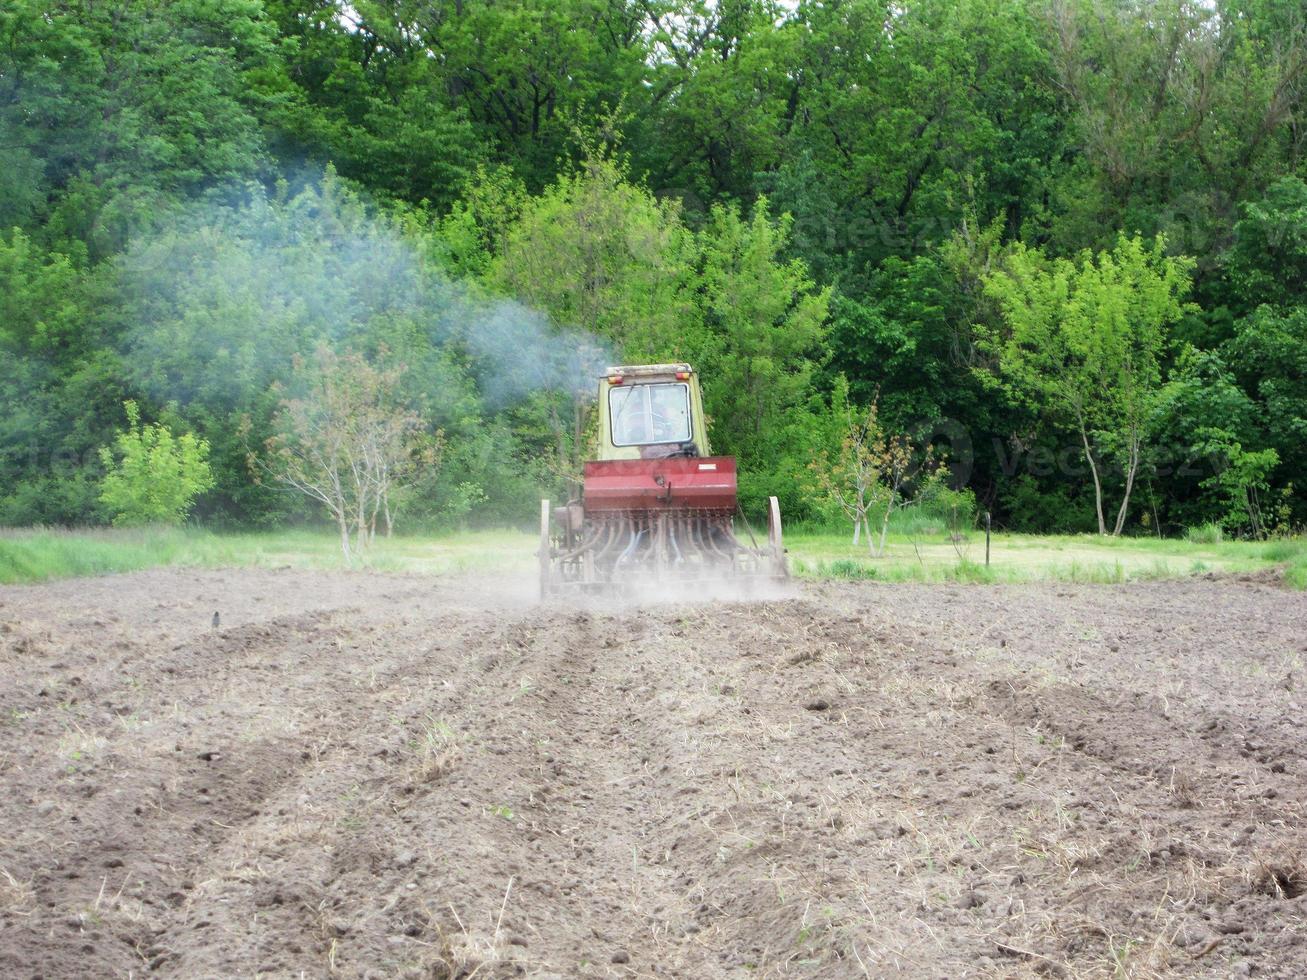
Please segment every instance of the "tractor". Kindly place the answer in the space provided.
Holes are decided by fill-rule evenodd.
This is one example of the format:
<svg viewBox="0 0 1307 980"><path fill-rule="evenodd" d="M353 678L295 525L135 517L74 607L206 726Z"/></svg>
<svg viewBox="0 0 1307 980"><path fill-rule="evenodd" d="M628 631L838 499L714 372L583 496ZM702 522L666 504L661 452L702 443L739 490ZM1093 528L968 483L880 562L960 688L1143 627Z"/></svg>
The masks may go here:
<svg viewBox="0 0 1307 980"><path fill-rule="evenodd" d="M658 588L732 581L785 580L788 576L777 497L769 497L766 541L759 544L738 505L736 459L711 455L698 376L687 363L609 367L598 383L599 433L597 459L585 461L580 496L555 509L548 498L541 501L539 562L542 598L576 592L628 592L638 595ZM747 545L736 537L737 518L748 539Z"/></svg>

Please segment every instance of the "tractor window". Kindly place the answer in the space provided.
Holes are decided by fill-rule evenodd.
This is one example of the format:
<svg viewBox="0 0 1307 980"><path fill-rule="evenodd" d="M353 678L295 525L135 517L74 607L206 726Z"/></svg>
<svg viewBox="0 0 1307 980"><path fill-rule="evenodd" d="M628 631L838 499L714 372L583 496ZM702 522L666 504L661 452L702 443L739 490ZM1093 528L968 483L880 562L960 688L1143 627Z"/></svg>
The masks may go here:
<svg viewBox="0 0 1307 980"><path fill-rule="evenodd" d="M689 442L692 437L688 385L681 383L663 383L659 384L637 384L610 389L609 403L612 434L614 445L623 446Z"/></svg>

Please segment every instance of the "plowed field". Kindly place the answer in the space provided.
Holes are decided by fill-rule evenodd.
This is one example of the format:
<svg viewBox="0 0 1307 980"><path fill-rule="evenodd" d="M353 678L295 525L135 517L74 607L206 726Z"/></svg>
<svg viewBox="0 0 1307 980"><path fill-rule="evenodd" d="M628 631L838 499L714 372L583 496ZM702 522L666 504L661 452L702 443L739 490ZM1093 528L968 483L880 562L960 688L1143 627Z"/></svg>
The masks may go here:
<svg viewBox="0 0 1307 980"><path fill-rule="evenodd" d="M1307 598L1268 581L1210 580L1086 587L811 585L768 600L535 606L526 582L278 571L162 571L0 590L0 974L6 977L175 976L651 977L1300 976L1307 974L1307 746L1303 733Z"/></svg>

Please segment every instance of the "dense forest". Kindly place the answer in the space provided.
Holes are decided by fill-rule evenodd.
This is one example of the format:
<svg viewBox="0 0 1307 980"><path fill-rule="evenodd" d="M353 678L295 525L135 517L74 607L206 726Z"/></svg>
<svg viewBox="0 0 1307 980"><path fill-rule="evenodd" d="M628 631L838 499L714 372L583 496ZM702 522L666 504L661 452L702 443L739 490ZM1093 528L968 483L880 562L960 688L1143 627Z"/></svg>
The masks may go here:
<svg viewBox="0 0 1307 980"><path fill-rule="evenodd" d="M832 519L811 464L836 451L850 406L875 406L882 424L940 460L999 524L1026 530L1170 533L1213 521L1240 535L1282 534L1307 522L1307 11L1296 0L873 0L7 0L0 24L0 525L99 523L108 519L105 473L128 424L207 448L212 477L197 485L196 518L214 526L265 526L317 518L312 502L260 474L321 362L380 379L421 439L402 517L409 527L529 521L541 490L560 492L586 441L584 396L607 363L688 360L701 372L715 450L739 456L746 508L775 493L792 519Z"/></svg>

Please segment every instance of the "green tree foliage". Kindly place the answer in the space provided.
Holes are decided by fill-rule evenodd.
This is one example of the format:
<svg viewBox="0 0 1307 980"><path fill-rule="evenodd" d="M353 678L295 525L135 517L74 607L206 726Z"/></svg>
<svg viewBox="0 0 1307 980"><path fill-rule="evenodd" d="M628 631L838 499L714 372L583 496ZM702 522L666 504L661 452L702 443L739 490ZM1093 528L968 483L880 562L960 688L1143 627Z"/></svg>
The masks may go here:
<svg viewBox="0 0 1307 980"><path fill-rule="evenodd" d="M1103 487L1105 461L1113 461L1123 473L1124 487L1112 534L1119 535L1124 528L1151 421L1160 393L1167 331L1185 312L1184 299L1190 289L1190 261L1167 257L1161 237L1151 243L1122 236L1111 251L1081 254L1076 260L1052 259L1018 245L987 281L987 288L1002 310L1006 330L992 340L1008 390L1018 398L1034 399L1062 416L1079 437L1094 487L1099 534L1107 534Z"/></svg>
<svg viewBox="0 0 1307 980"><path fill-rule="evenodd" d="M340 354L321 343L311 358L295 358L291 387L281 401L274 420L274 432L265 443L265 453L251 454L254 465L278 482L324 506L336 525L345 559L364 549L375 534L379 516L384 519L386 536L391 533L397 508L420 468L438 470L443 449L443 432L424 439L426 427L420 414L405 404L401 384L404 366L376 365L357 353Z"/></svg>
<svg viewBox="0 0 1307 980"><path fill-rule="evenodd" d="M756 174L776 166L786 130L792 125L801 81L786 70L794 61L794 45L801 31L798 21L788 21L781 5L771 0L732 0L726 3L646 3L655 69L651 87L658 114L646 122L638 157L650 167L659 188L700 201L749 198Z"/></svg>
<svg viewBox="0 0 1307 980"><path fill-rule="evenodd" d="M874 401L865 409L850 404L847 380L840 376L836 381L831 400L831 414L836 426L838 449L833 455L824 450L809 465L819 493L833 504L853 524L852 545L857 548L865 532L867 548L876 557L883 557L890 518L895 509L902 505L904 488L911 476L914 455L907 437L887 432L882 424L878 406ZM879 536L873 535L873 519Z"/></svg>
<svg viewBox="0 0 1307 980"><path fill-rule="evenodd" d="M113 352L98 346L103 340L85 312L94 292L76 257L46 250L16 228L7 236L0 236L0 424L0 523L41 523L72 519L91 520L97 510L98 474L91 472L98 458L95 449L109 439L121 411L122 369Z"/></svg>
<svg viewBox="0 0 1307 980"><path fill-rule="evenodd" d="M1168 487L1173 520L1188 528L1219 519L1227 513L1227 504L1216 477L1227 465L1231 456L1243 452L1243 446L1263 445L1265 438L1256 403L1238 384L1218 353L1187 348L1182 352L1160 396L1151 437L1158 450L1146 474Z"/></svg>
<svg viewBox="0 0 1307 980"><path fill-rule="evenodd" d="M1269 489L1268 477L1278 462L1278 455L1274 449L1248 451L1237 441L1230 438L1226 429L1198 433L1203 439L1202 447L1216 462L1217 472L1203 483L1205 487L1219 491L1226 507L1221 522L1236 530L1245 528L1252 537L1261 538L1266 535L1268 527L1267 500Z"/></svg>
<svg viewBox="0 0 1307 980"><path fill-rule="evenodd" d="M185 518L195 498L213 486L213 477L208 461L209 444L188 432L177 437L163 424L142 424L138 405L129 399L124 405L129 429L118 432L112 447L101 447L100 458L106 469L99 499L115 525L180 524Z"/></svg>
<svg viewBox="0 0 1307 980"><path fill-rule="evenodd" d="M401 380L406 397L433 430L444 429L451 441L481 427L487 412L473 355L508 353L507 340L491 345L492 318L485 306L446 276L438 260L444 249L420 214L380 212L366 205L347 184L330 172L320 183L293 194L284 186L271 196L255 185L184 214L162 235L125 254L114 270L118 305L108 314L133 387L157 402L178 402L182 416L213 443L218 485L207 503L212 517L279 521L301 510L295 498L252 483L246 462L249 446L268 437L281 397L276 388L291 379L296 358L310 357L322 344L375 356L383 350L406 367ZM418 520L438 509L446 488L430 483L414 499L408 512ZM439 474L441 480L470 480L458 459L486 475L486 464L451 450ZM510 492L520 484L490 466L486 488ZM498 459L499 467L513 468L512 441ZM526 345L527 360L540 353ZM488 384L497 380L487 364Z"/></svg>
<svg viewBox="0 0 1307 980"><path fill-rule="evenodd" d="M1163 530L1220 520L1248 535L1230 480L1274 501L1275 523L1307 523L1307 388L1307 178L1301 122L1307 104L1307 22L1300 5L1279 0L902 0L475 0L10 0L0 17L0 523L90 521L100 513L101 448L115 437L124 401L210 441L215 488L198 500L202 519L243 524L308 518L309 508L250 479L246 442L266 439L292 364L324 343L374 359L385 348L404 364L404 399L444 441L443 466L417 478L406 513L413 521L524 519L536 491L576 465L586 432L583 390L601 361L689 359L701 370L717 448L740 455L746 507L779 493L788 513L818 515L821 502L798 488L827 436L829 393L842 373L856 404L876 403L891 430L949 432L951 468L1008 527L1091 528L1092 497L1144 495ZM1105 529L1130 529L1130 505L1102 515Z"/></svg>
<svg viewBox="0 0 1307 980"><path fill-rule="evenodd" d="M1235 241L1225 259L1232 290L1245 309L1262 305L1287 306L1300 305L1307 297L1307 182L1295 176L1280 178L1268 188L1264 196L1245 205L1243 218L1235 226Z"/></svg>
<svg viewBox="0 0 1307 980"><path fill-rule="evenodd" d="M646 66L639 4L609 0L521 0L512 4L465 3L395 4L404 13L411 11L411 23L423 46L441 62L455 106L466 112L481 133L502 152L518 159L529 184L540 188L571 140L572 126L588 123L612 107L641 100Z"/></svg>
<svg viewBox="0 0 1307 980"><path fill-rule="evenodd" d="M1256 399L1267 446L1276 450L1280 461L1280 485L1304 486L1307 479L1307 308L1296 306L1284 311L1265 306L1238 323L1235 336L1225 347L1225 352L1235 375Z"/></svg>
<svg viewBox="0 0 1307 980"><path fill-rule="evenodd" d="M0 237L0 340L10 355L56 351L77 342L80 311L78 296L81 286L78 270L68 256L47 252L34 243L21 229L14 228L6 240Z"/></svg>
<svg viewBox="0 0 1307 980"><path fill-rule="evenodd" d="M714 445L736 455L761 475L768 471L762 460L783 461L772 470L771 480L758 480L749 492L763 498L771 494L794 499L794 465L782 462L802 444L801 431L815 369L823 358L830 292L814 284L802 260L783 258L792 222L788 216L772 219L765 199L760 199L749 217L726 205L715 208L701 237L700 288L705 322L712 336L712 347L704 359L706 409L714 422Z"/></svg>
<svg viewBox="0 0 1307 980"><path fill-rule="evenodd" d="M548 315L555 325L580 328L581 332L548 340L574 380L558 395L546 393L531 406L543 420L555 455L555 473L574 483L580 471L593 386L605 362L692 359L701 342L690 288L693 236L684 229L673 202L658 202L646 189L630 182L621 162L594 149L577 169L565 174L528 203L503 233L487 279L491 286ZM497 368L519 387L529 388L528 377L539 368L510 345Z"/></svg>
<svg viewBox="0 0 1307 980"><path fill-rule="evenodd" d="M319 166L331 162L342 175L366 184L375 195L448 207L457 199L458 188L486 157L485 145L466 113L447 99L448 80L396 5L377 3L342 4L333 0L270 0L264 5L280 34L282 64L280 97L267 113L271 148L291 165L307 157Z"/></svg>
<svg viewBox="0 0 1307 980"><path fill-rule="evenodd" d="M1259 199L1248 202L1235 229L1235 240L1225 260L1235 310L1242 312L1219 350L1242 388L1254 399L1263 436L1252 444L1276 451L1275 484L1293 494L1290 488L1307 486L1307 183L1295 176L1278 179ZM1307 517L1307 503L1298 497L1288 507L1298 522Z"/></svg>
<svg viewBox="0 0 1307 980"><path fill-rule="evenodd" d="M335 162L342 173L412 202L425 199L448 206L467 173L490 156L512 161L536 191L550 181L557 159L568 151L573 126L590 121L612 107L641 100L647 67L639 4L606 0L519 0L513 3L434 3L388 0L348 3L335 0L270 0L268 7L283 36L282 48L293 95L274 117L282 124L282 153L304 144Z"/></svg>
<svg viewBox="0 0 1307 980"><path fill-rule="evenodd" d="M527 205L505 233L489 278L495 287L548 314L556 323L579 326L610 343L624 357L638 359L692 352L695 341L690 285L694 238L685 231L674 202L659 202L643 187L632 182L620 161L593 151L574 171L565 174Z"/></svg>
<svg viewBox="0 0 1307 980"><path fill-rule="evenodd" d="M1064 146L1049 58L1041 39L1037 8L1004 0L927 0L894 6L873 0L852 0L841 4L805 3L799 6L800 41L795 76L800 83L785 139L794 148L776 168L788 192L775 196L778 205L799 215L800 226L854 281L889 256L909 257L948 238L970 205L978 205L983 222L1000 215L1013 235L1044 224L1043 197L1048 176ZM797 168L815 172L816 181L787 179ZM817 211L812 205L824 198L835 206Z"/></svg>
<svg viewBox="0 0 1307 980"><path fill-rule="evenodd" d="M684 226L676 202L656 200L647 190L631 182L620 161L593 151L582 164L530 201L504 234L488 280L495 287L550 315L555 324L583 326L589 336L605 346L580 361L603 367L595 355L605 354L609 362L692 361L703 373L714 447L752 461L777 458L776 453L791 446L795 425L801 427L822 345L830 293L813 284L801 260L784 258L790 219L772 219L763 200L746 219L735 207L716 207L703 231L696 235ZM577 470L596 370L576 372L582 383L571 391L571 405L562 412L553 398L540 405L563 474ZM508 363L498 368L511 376L531 367L509 353ZM574 334L559 336L559 346L576 346ZM758 496L767 496L758 480Z"/></svg>
<svg viewBox="0 0 1307 980"><path fill-rule="evenodd" d="M1084 154L1056 186L1054 235L1064 247L1106 246L1114 228L1165 233L1177 248L1190 255L1206 255L1228 235L1234 213L1229 205L1283 174L1296 152L1286 127L1307 94L1301 82L1307 63L1307 29L1300 8L1274 2L1162 0L1134 7L1108 0L1076 0L1052 9L1049 40L1058 84L1068 99L1070 135Z"/></svg>
<svg viewBox="0 0 1307 980"><path fill-rule="evenodd" d="M479 168L468 180L462 189L461 197L441 220L437 244L442 250L442 258L451 275L476 281L484 281L490 278L493 259L504 246L504 238L517 223L530 200L524 185L508 168L502 166L494 168Z"/></svg>
<svg viewBox="0 0 1307 980"><path fill-rule="evenodd" d="M9 220L47 222L47 233L79 238L97 258L113 253L182 196L223 180L255 173L264 158L258 114L274 96L275 35L258 0L192 0L101 3L82 0L52 5L38 0L19 0L0 11L0 144L14 168L0 167L7 177L21 182Z"/></svg>

